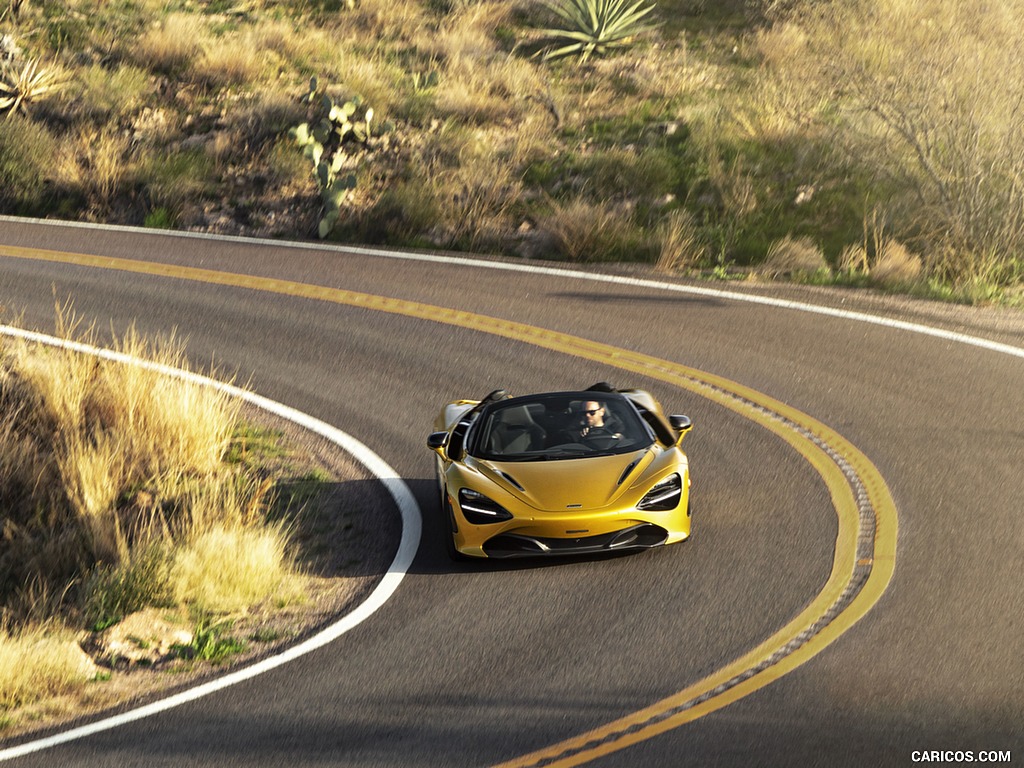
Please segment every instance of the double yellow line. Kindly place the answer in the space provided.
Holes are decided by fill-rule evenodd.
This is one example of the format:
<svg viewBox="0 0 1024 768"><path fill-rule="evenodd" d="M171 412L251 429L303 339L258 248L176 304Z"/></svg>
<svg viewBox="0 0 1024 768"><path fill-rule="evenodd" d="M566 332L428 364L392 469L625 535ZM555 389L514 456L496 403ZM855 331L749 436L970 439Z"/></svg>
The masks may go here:
<svg viewBox="0 0 1024 768"><path fill-rule="evenodd" d="M597 362L678 386L740 414L784 439L813 466L828 487L839 521L832 571L823 589L798 616L757 647L702 680L642 710L581 735L502 764L498 768L565 767L579 765L647 739L713 712L767 685L818 654L871 609L889 584L895 564L898 513L885 481L867 457L835 431L807 415L765 395L734 382L669 361L563 333L473 313L409 301L296 282L135 260L3 246L0 256L59 263L244 288L380 311L474 330Z"/></svg>

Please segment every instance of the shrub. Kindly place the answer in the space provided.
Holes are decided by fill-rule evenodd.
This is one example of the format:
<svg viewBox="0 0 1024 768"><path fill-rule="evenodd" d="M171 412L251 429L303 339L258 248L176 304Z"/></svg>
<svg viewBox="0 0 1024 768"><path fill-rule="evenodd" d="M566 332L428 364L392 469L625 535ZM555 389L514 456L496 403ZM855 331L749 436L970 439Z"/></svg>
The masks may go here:
<svg viewBox="0 0 1024 768"><path fill-rule="evenodd" d="M836 147L878 179L887 180L896 193L890 196L903 239L915 238L925 252L941 252L950 256L930 262L931 272L951 281L969 281L980 272L1010 278L1024 248L1024 116L1014 86L1024 78L1024 50L1016 43L1024 18L1024 7L1019 3L949 3L938 0L883 3L833 0L814 4L794 4L785 24L776 24L773 43L765 46L777 83L792 100L792 112L801 114L802 131L814 130L830 135Z"/></svg>
<svg viewBox="0 0 1024 768"><path fill-rule="evenodd" d="M144 180L151 204L156 207L164 207L173 215L177 215L184 206L197 198L202 198L212 184L215 169L213 160L202 150L176 150L164 149L139 161L138 169L140 180Z"/></svg>
<svg viewBox="0 0 1024 768"><path fill-rule="evenodd" d="M921 259L909 251L905 245L894 240L885 240L871 268L870 272L871 280L887 287L898 286L904 286L915 282L921 274L923 267Z"/></svg>
<svg viewBox="0 0 1024 768"><path fill-rule="evenodd" d="M148 72L136 66L124 65L111 70L98 65L93 65L81 71L77 77L80 93L73 107L74 111L80 113L90 119L104 122L110 118L132 113L142 106L151 88Z"/></svg>
<svg viewBox="0 0 1024 768"><path fill-rule="evenodd" d="M53 158L57 151L57 141L45 126L33 124L20 115L0 121L0 202L30 205L39 198L44 179L53 173Z"/></svg>
<svg viewBox="0 0 1024 768"><path fill-rule="evenodd" d="M159 607L173 604L173 589L171 572L172 552L170 548L158 542L148 546L140 546L115 565L103 565L93 571L86 582L84 597L84 613L86 625L94 631L100 631L119 622L126 616L147 607Z"/></svg>
<svg viewBox="0 0 1024 768"><path fill-rule="evenodd" d="M624 260L641 260L644 255L644 238L627 213L620 208L609 203L593 203L580 199L575 199L567 203L554 203L552 213L540 221L539 228L551 235L560 255L573 262L594 262Z"/></svg>
<svg viewBox="0 0 1024 768"><path fill-rule="evenodd" d="M439 205L432 190L424 187L420 181L396 181L384 190L367 216L367 220L362 229L363 235L372 242L407 243L424 236L437 224L439 216Z"/></svg>
<svg viewBox="0 0 1024 768"><path fill-rule="evenodd" d="M821 250L810 238L787 236L771 244L764 262L758 268L759 274L771 278L786 276L811 275L828 270L828 265Z"/></svg>

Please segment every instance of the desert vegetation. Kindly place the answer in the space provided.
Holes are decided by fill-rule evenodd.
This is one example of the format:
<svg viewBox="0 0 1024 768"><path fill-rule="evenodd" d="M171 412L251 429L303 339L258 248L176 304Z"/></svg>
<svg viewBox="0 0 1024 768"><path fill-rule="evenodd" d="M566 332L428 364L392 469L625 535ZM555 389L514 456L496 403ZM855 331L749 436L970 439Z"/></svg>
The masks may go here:
<svg viewBox="0 0 1024 768"><path fill-rule="evenodd" d="M671 271L727 278L756 276L880 286L973 302L1022 301L1024 226L1024 117L1017 86L1024 74L1024 52L1014 39L1024 20L1024 0L960 4L929 0L280 0L0 0L0 211L11 213L245 234L479 251L584 262L635 261Z"/></svg>
<svg viewBox="0 0 1024 768"><path fill-rule="evenodd" d="M105 360L70 350L5 338L0 344L0 545L0 725L7 723L7 713L41 698L70 693L118 664L109 658L98 669L82 651L89 638L141 610L158 608L193 628L203 647L183 647L178 655L221 652L228 641L209 629L261 603L302 599L284 511L276 500L275 478L253 461L247 447L252 430L239 420L239 404L226 395L148 367ZM184 367L182 347L173 338L152 343L130 330L115 346L124 355L166 366ZM90 342L95 335L59 313L61 335Z"/></svg>

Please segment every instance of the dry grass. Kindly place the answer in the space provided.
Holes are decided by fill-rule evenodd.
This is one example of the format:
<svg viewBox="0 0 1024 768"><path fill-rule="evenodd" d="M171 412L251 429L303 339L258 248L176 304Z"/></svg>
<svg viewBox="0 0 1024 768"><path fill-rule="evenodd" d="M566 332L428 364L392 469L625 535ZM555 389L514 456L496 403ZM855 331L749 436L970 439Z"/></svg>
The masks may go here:
<svg viewBox="0 0 1024 768"><path fill-rule="evenodd" d="M0 347L0 501L5 513L0 525L5 547L0 551L0 626L40 626L12 634L0 632L0 712L76 689L93 675L65 626L107 626L131 612L151 606L177 606L194 615L241 612L256 604L302 599L285 523L268 521L268 511L275 503L275 482L243 464L224 461L237 426L240 404L225 394L163 373L155 367L186 368L182 345L173 338L151 342L131 330L115 342L115 350L148 365L109 361L74 351L7 339ZM58 333L65 338L95 344L95 333L79 327L71 315L58 309Z"/></svg>
<svg viewBox="0 0 1024 768"><path fill-rule="evenodd" d="M871 268L870 273L872 280L886 287L906 285L914 283L921 275L923 268L922 260L916 255L910 252L904 244L891 239L884 241Z"/></svg>
<svg viewBox="0 0 1024 768"><path fill-rule="evenodd" d="M155 25L145 32L132 48L131 56L138 65L165 73L176 73L184 70L202 53L206 30L200 19L191 14L175 13L167 16L162 22Z"/></svg>
<svg viewBox="0 0 1024 768"><path fill-rule="evenodd" d="M527 62L502 56L499 61L488 62L460 53L449 56L437 92L436 105L441 114L474 124L502 124L518 119L530 106L525 97L541 92L541 79L533 66Z"/></svg>
<svg viewBox="0 0 1024 768"><path fill-rule="evenodd" d="M670 273L690 270L697 266L706 256L706 248L700 239L699 230L692 214L684 210L677 210L670 213L662 223L659 230L660 250L656 267L660 271Z"/></svg>
<svg viewBox="0 0 1024 768"><path fill-rule="evenodd" d="M606 202L596 203L577 198L565 203L555 202L551 214L540 222L538 228L550 234L560 254L570 262L596 262L622 259L628 255L637 239L637 230L630 217L622 208Z"/></svg>
<svg viewBox="0 0 1024 768"><path fill-rule="evenodd" d="M111 117L135 113L144 103L152 88L148 72L136 66L126 65L111 69L96 64L85 69L80 75L76 109L79 114L98 121L105 121Z"/></svg>
<svg viewBox="0 0 1024 768"><path fill-rule="evenodd" d="M858 273L866 274L870 271L868 250L861 244L849 244L842 249L838 262L838 266L840 271L851 274Z"/></svg>
<svg viewBox="0 0 1024 768"><path fill-rule="evenodd" d="M297 599L298 589L285 548L286 537L281 530L232 527L217 525L195 537L176 553L172 573L175 600L206 612L229 613L242 611L272 595L279 600Z"/></svg>
<svg viewBox="0 0 1024 768"><path fill-rule="evenodd" d="M98 127L85 125L64 139L59 156L56 160L56 177L62 188L78 190L93 197L100 206L107 207L114 197L130 183L135 171L135 165L130 153L131 139L114 124Z"/></svg>
<svg viewBox="0 0 1024 768"><path fill-rule="evenodd" d="M275 553L264 544L252 551L267 559L240 576L216 576L248 583L260 568L278 580L290 567L284 555L286 535L279 527L263 528L263 512L270 502L270 485L247 479L240 469L222 461L237 422L238 404L225 395L141 366L108 362L74 352L13 341L0 350L0 404L4 418L0 462L4 483L2 500L8 511L4 532L9 544L0 560L8 579L0 588L9 610L30 608L34 601L24 585L32 584L34 593L61 594L67 585L81 584L95 567L135 569L138 564L134 550L147 551L157 544L164 548L190 547L216 529L255 541L277 541ZM119 352L176 367L183 366L183 349L173 340L152 344L131 331L116 344ZM80 587L72 587L63 597L74 605L82 599ZM169 589L187 603L196 589ZM206 569L206 577L221 573L224 561ZM192 555L189 580L194 583L199 570ZM244 593L254 596L268 586L265 581ZM75 333L74 323L63 323L65 336Z"/></svg>
<svg viewBox="0 0 1024 768"><path fill-rule="evenodd" d="M435 103L441 115L450 116L472 124L501 124L518 119L528 108L527 99L544 90L543 77L536 63L500 50L494 37L494 30L506 21L512 9L509 3L481 2L460 6L445 18L438 31L423 51L436 66L440 76Z"/></svg>
<svg viewBox="0 0 1024 768"><path fill-rule="evenodd" d="M425 51L436 30L425 3L402 0L361 0L352 11L341 15L341 24L349 39L360 41L372 40L385 42L401 46L406 45Z"/></svg>
<svg viewBox="0 0 1024 768"><path fill-rule="evenodd" d="M621 56L594 60L592 64L595 74L605 81L618 80L635 90L635 97L643 100L669 98L678 99L721 89L723 76L721 68L698 56L690 55L685 38L679 41L663 43L656 57L645 56L641 57Z"/></svg>
<svg viewBox="0 0 1024 768"><path fill-rule="evenodd" d="M505 134L492 135L481 131L450 130L444 127L423 149L424 164L421 169L423 184L439 218L432 236L437 242L449 245L458 244L472 248L494 240L496 233L509 226L508 216L518 200L523 185L518 170L520 160L515 154L523 148L513 140L504 152L499 143Z"/></svg>
<svg viewBox="0 0 1024 768"><path fill-rule="evenodd" d="M821 249L814 241L807 237L797 237L787 236L771 244L765 260L758 268L758 273L769 278L776 278L785 276L812 275L829 269Z"/></svg>
<svg viewBox="0 0 1024 768"><path fill-rule="evenodd" d="M922 251L956 253L958 258L933 262L932 271L953 281L971 280L980 272L1011 274L1024 245L1024 115L1017 90L1009 85L1024 80L1024 50L1015 41L1024 22L1024 3L1012 0L988 3L948 3L941 0L892 0L882 3L860 1L794 4L787 20L762 35L760 47L778 88L800 111L808 128L827 132L836 148L878 179L899 181L899 193L890 197L889 207L903 237L915 236Z"/></svg>
<svg viewBox="0 0 1024 768"><path fill-rule="evenodd" d="M276 70L273 53L260 47L258 38L251 33L223 35L208 42L204 47L203 53L193 61L191 69L193 77L200 81L216 87L258 83L264 80L268 72Z"/></svg>
<svg viewBox="0 0 1024 768"><path fill-rule="evenodd" d="M626 220L587 250L669 262L675 223L665 220L667 198L693 214L702 239L723 263L756 264L786 232L807 232L828 245L855 240L858 212L884 199L895 237L923 255L927 277L953 281L1019 283L1024 237L1024 112L1014 99L1024 75L1024 50L1016 42L1024 22L1024 4L1018 0L955 4L939 0L835 0L732 4L727 30L714 3L657 3L662 27L646 46L578 65L535 58L552 18L535 0L360 0L354 4L253 2L234 6L142 0L129 6L69 0L65 26L39 2L26 5L9 48L46 62L52 53L70 75L69 87L33 112L32 152L15 152L16 139L0 138L0 196L9 209L137 224L149 213L182 228L217 228L239 234L308 236L322 200L310 178L298 184L274 147L303 118L294 108L313 74L334 96L359 96L393 132L359 151L357 189L347 197L338 237L384 238L393 244L514 251L521 222L572 217L563 210L551 213L549 200L582 197ZM61 135L62 153L44 153L45 131ZM414 205L413 180L423 178L424 201ZM815 195L795 202L797 189L814 187ZM60 50L45 51L47 39L64 41ZM117 144L130 129L131 147Z"/></svg>
<svg viewBox="0 0 1024 768"><path fill-rule="evenodd" d="M0 713L44 698L68 693L95 677L95 671L75 642L72 633L51 628L31 628L12 634L0 629Z"/></svg>

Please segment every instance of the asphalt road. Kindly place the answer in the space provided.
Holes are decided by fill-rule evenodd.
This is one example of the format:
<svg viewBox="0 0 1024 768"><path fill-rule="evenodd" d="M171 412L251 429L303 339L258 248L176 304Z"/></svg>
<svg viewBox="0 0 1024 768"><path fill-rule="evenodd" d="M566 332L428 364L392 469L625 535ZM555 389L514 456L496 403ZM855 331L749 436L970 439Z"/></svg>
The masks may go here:
<svg viewBox="0 0 1024 768"><path fill-rule="evenodd" d="M77 314L96 323L101 337L134 323L147 335L176 331L187 338L189 358L231 373L258 392L348 431L395 467L414 490L424 513L424 534L413 567L393 598L374 616L333 644L265 675L154 717L16 760L11 765L266 766L477 766L509 761L629 714L697 682L771 636L819 593L831 569L837 532L836 513L820 475L788 444L752 422L691 392L591 361L475 331L370 309L227 286L5 256L10 246L99 255L260 276L403 299L520 322L633 350L724 377L789 405L835 429L874 462L895 498L900 524L895 575L878 604L828 648L780 680L716 712L588 764L603 766L910 765L918 750L998 751L1024 760L1024 537L1024 358L948 340L853 320L650 287L499 270L465 264L403 260L324 249L0 220L0 299L8 321L52 332L54 300L72 299ZM694 478L694 537L687 543L636 555L555 563L453 565L445 557L425 437L439 405L454 397L478 397L499 386L517 393L582 387L599 380L651 389L670 411L690 414L696 426L686 443ZM746 291L915 321L1024 348L1024 320L1020 315L857 296L851 292L740 287Z"/></svg>

